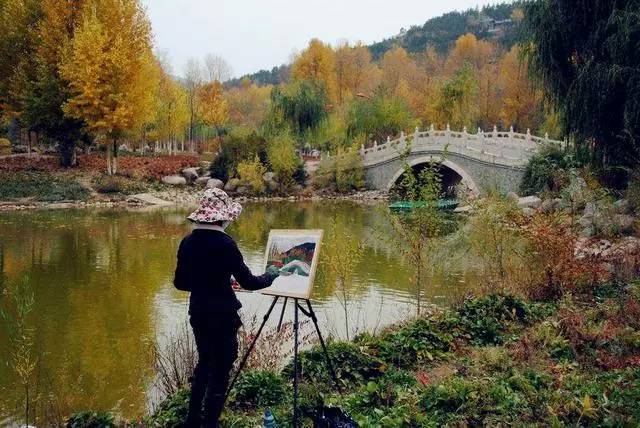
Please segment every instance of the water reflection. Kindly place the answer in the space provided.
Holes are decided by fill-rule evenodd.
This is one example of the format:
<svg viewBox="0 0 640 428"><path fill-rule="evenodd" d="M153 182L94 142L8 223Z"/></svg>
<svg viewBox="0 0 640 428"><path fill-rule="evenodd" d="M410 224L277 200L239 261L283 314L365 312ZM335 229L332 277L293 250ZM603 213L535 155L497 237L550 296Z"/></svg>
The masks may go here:
<svg viewBox="0 0 640 428"><path fill-rule="evenodd" d="M150 366L145 343L179 324L186 316L186 294L175 290L171 284L177 246L190 227L185 221L186 209L170 209L161 211L133 212L120 210L98 211L51 211L0 213L0 307L11 310L9 295L17 282L27 274L35 295L35 306L27 321L34 329L34 354L38 357L37 387L40 394L51 390L59 401L58 406L65 411L81 409L119 409L126 417L144 413ZM350 323L360 330L378 328L410 313L412 306L409 271L392 249L376 238L381 233L390 233L382 206L346 202L247 204L239 222L230 227L229 233L236 238L248 264L257 271L263 264L263 252L270 228L328 228L333 221L348 229L365 244L365 252L350 288ZM445 304L474 278L471 270L450 268L434 273L429 289L422 292L428 301ZM6 326L0 322L0 414L14 411L19 392L15 387L17 380L11 365L10 345ZM342 334L342 310L334 296L335 287L319 275L315 290L316 310L325 330L338 336ZM250 317L268 304L268 298L258 295L242 295L245 317Z"/></svg>

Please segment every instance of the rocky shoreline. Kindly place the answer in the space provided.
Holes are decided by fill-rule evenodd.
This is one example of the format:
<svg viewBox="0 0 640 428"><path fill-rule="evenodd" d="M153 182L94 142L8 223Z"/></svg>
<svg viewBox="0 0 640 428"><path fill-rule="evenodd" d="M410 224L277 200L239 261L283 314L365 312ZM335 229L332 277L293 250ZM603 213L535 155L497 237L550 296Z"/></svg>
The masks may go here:
<svg viewBox="0 0 640 428"><path fill-rule="evenodd" d="M132 209L144 207L162 206L185 207L196 205L202 190L191 189L187 188L183 189L172 188L165 190L152 190L147 193L132 195L125 195L109 198L104 198L85 201L67 200L52 202L47 202L28 200L0 201L0 211L13 211L63 209L114 208L127 208ZM240 202L269 202L339 200L367 203L385 201L389 198L385 192L370 190L350 194L316 193L309 195L303 194L284 196L258 196L254 197L244 196L234 196Z"/></svg>

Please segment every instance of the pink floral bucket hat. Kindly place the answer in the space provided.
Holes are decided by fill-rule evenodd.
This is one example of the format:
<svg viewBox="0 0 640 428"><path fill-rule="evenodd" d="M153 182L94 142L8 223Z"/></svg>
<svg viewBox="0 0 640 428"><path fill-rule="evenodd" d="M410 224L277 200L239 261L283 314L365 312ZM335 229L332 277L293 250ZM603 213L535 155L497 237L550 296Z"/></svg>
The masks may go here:
<svg viewBox="0 0 640 428"><path fill-rule="evenodd" d="M189 220L199 223L211 223L221 221L235 221L239 216L242 210L242 206L238 203L234 201L223 190L216 188L205 190L200 200L200 204L199 208L188 216Z"/></svg>

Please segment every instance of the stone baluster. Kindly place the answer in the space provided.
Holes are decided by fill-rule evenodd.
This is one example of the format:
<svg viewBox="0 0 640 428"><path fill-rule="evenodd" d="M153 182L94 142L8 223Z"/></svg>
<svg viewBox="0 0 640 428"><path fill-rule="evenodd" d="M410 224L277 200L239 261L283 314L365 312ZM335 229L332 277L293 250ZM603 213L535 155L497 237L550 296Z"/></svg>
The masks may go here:
<svg viewBox="0 0 640 428"><path fill-rule="evenodd" d="M451 130L450 129L450 125L448 124L446 125L445 136L445 145L450 144L450 134Z"/></svg>
<svg viewBox="0 0 640 428"><path fill-rule="evenodd" d="M374 140L373 147L373 151L374 153L378 151L378 145L377 140Z"/></svg>
<svg viewBox="0 0 640 428"><path fill-rule="evenodd" d="M545 142L548 143L549 141L549 134L547 133L545 133Z"/></svg>
<svg viewBox="0 0 640 428"><path fill-rule="evenodd" d="M480 129L482 128L478 128L478 134L480 145L480 153L483 154L485 153L485 137L486 137L485 133Z"/></svg>
<svg viewBox="0 0 640 428"><path fill-rule="evenodd" d="M365 148L364 144L362 144L360 150L361 153L364 157L365 152Z"/></svg>
<svg viewBox="0 0 640 428"><path fill-rule="evenodd" d="M527 128L526 133L525 139L526 143L525 147L521 147L520 154L520 161L524 160L525 156L525 152L531 147L531 133L529 128Z"/></svg>
<svg viewBox="0 0 640 428"><path fill-rule="evenodd" d="M403 148L406 147L406 137L404 131L401 131L400 136L399 143L399 147Z"/></svg>
<svg viewBox="0 0 640 428"><path fill-rule="evenodd" d="M419 134L419 129L416 125L414 133L413 142L414 147L417 146L418 142Z"/></svg>
<svg viewBox="0 0 640 428"><path fill-rule="evenodd" d="M462 132L464 140L463 142L465 150L466 149L468 149L468 137L467 128L465 125Z"/></svg>

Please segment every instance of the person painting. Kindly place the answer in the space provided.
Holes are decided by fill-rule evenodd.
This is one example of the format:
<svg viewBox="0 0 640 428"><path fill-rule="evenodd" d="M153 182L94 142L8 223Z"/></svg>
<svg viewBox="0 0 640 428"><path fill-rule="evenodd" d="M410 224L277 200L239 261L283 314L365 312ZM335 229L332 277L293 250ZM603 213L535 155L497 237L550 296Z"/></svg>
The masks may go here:
<svg viewBox="0 0 640 428"><path fill-rule="evenodd" d="M237 334L241 321L237 312L242 307L231 286L231 275L246 290L257 290L269 287L279 274L277 268L271 269L261 276L254 276L246 265L235 241L224 232L228 224L238 218L242 210L241 205L230 198L222 189L207 189L201 198L199 208L187 217L194 223L194 230L181 241L177 255L177 266L175 271L174 284L179 290L190 291L189 315L198 353L198 360L191 382L191 394L186 427L216 427L223 407L231 369L236 358L238 349Z"/></svg>

